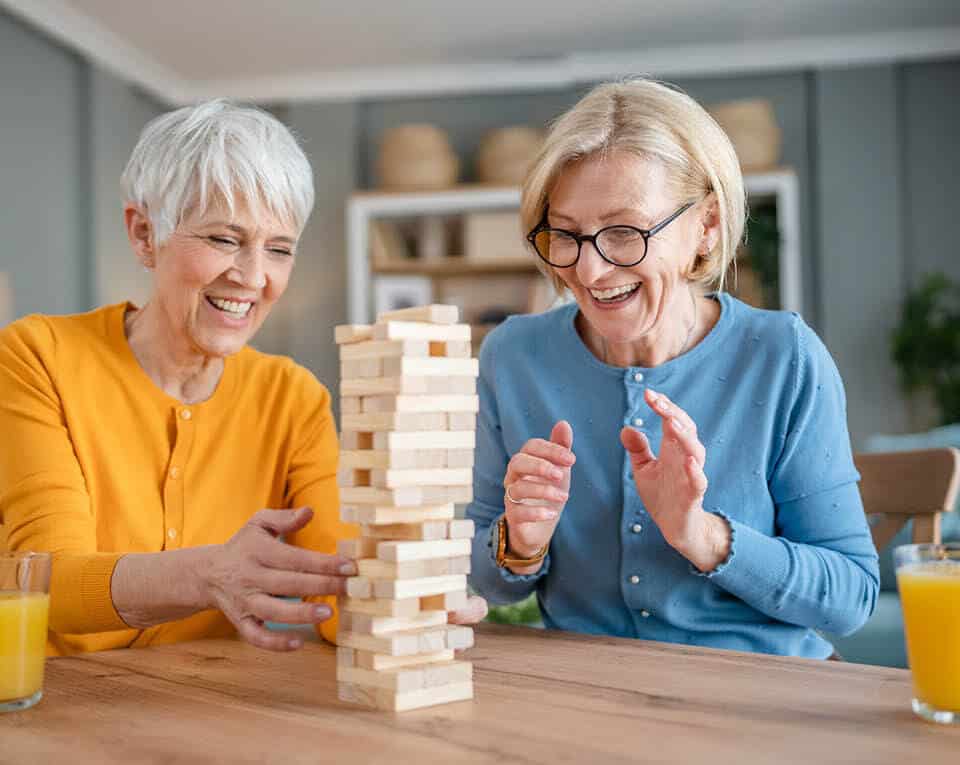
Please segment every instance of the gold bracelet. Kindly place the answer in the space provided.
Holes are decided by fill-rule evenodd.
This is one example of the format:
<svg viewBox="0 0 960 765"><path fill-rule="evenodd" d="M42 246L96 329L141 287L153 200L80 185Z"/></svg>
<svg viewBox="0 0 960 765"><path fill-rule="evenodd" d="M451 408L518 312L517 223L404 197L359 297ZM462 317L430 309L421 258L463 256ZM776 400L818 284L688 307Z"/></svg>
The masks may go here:
<svg viewBox="0 0 960 765"><path fill-rule="evenodd" d="M507 525L505 516L501 516L498 522L498 544L496 556L496 562L499 567L503 568L512 566L523 567L530 566L541 562L546 556L549 550L549 543L545 544L539 551L529 558L523 558L507 557L507 550L508 545L507 534Z"/></svg>

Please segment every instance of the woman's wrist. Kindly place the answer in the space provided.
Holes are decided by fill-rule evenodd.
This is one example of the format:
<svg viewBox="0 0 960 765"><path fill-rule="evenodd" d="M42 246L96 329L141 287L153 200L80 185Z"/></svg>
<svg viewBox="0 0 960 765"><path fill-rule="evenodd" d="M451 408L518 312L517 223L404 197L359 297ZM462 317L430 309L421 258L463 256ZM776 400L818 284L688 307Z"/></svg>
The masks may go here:
<svg viewBox="0 0 960 765"><path fill-rule="evenodd" d="M674 546L677 550L695 566L701 573L710 573L729 558L732 541L732 534L728 522L720 516L706 511L701 508L699 518L699 523L687 542Z"/></svg>

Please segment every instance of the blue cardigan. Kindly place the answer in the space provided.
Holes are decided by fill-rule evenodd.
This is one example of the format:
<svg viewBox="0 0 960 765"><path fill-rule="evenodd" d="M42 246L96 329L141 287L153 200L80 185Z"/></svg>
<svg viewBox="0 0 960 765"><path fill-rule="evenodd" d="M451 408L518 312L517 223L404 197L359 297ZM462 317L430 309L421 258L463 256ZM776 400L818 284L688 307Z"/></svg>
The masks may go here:
<svg viewBox="0 0 960 765"><path fill-rule="evenodd" d="M543 314L513 317L487 336L480 354L480 405L473 501L466 512L478 525L472 553L471 586L493 603L512 603L536 591L546 627L775 654L825 658L833 648L816 630L847 634L859 628L873 612L878 592L878 564L861 503L847 429L844 391L836 366L820 339L796 314L758 310L720 293L721 318L706 337L687 353L655 368L607 366L590 353L574 327L578 306L570 304ZM646 386L666 394L695 420L707 454L705 468L709 483L703 506L727 519L734 535L729 558L705 575L667 544L638 497L618 431L628 423L645 431L656 454L662 436L660 419L642 399ZM508 461L530 437L547 438L554 423L564 418L573 425L575 456L570 494L542 569L534 575L518 576L495 565L496 522L504 511L502 483Z"/></svg>

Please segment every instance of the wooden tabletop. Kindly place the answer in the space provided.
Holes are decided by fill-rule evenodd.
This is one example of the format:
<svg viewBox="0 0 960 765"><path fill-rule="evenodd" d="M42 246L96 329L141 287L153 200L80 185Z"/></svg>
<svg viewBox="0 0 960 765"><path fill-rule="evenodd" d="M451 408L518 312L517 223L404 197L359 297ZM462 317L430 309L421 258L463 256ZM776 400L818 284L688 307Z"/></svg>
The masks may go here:
<svg viewBox="0 0 960 765"><path fill-rule="evenodd" d="M334 648L313 643L296 653L274 655L236 641L210 640L49 660L44 698L34 710L0 715L0 763L232 762L552 763L676 762L680 763L887 762L953 761L960 750L960 730L922 722L910 712L910 677L907 671L835 662L820 662L484 624L478 631L477 644L466 656L475 664L476 700L399 714L365 711L336 700Z"/></svg>

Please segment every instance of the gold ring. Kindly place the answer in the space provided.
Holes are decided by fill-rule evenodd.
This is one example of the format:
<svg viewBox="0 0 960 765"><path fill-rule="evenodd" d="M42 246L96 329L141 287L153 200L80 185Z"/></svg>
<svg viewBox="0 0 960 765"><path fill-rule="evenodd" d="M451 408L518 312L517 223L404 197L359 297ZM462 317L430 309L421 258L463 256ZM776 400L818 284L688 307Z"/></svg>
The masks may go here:
<svg viewBox="0 0 960 765"><path fill-rule="evenodd" d="M520 504L523 502L520 500L518 500L512 497L509 487L505 487L505 494L507 499L511 502L515 504Z"/></svg>

